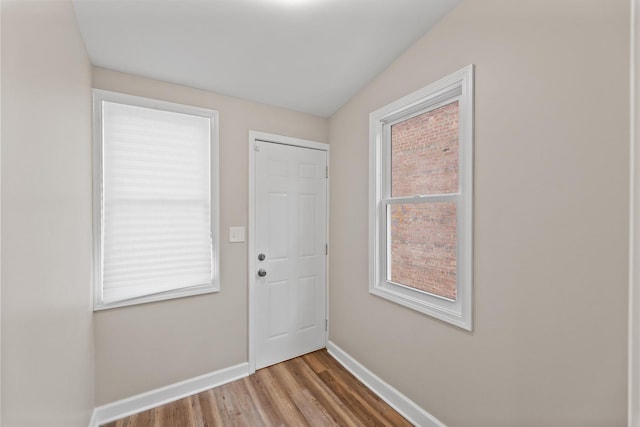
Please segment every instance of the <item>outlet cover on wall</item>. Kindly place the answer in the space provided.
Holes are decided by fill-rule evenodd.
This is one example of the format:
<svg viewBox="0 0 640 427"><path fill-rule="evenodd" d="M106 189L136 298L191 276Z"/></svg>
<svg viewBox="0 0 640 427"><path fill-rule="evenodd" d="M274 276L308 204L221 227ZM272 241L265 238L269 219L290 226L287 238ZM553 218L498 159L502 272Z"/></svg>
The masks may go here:
<svg viewBox="0 0 640 427"><path fill-rule="evenodd" d="M231 243L244 242L245 240L245 227L229 227L229 242Z"/></svg>

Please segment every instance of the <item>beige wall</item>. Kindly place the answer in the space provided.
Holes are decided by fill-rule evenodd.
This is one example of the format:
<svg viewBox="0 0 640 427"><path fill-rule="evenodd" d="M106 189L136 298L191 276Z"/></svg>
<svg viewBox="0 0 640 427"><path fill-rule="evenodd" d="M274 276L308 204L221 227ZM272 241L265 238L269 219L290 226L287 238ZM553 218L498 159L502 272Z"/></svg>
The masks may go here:
<svg viewBox="0 0 640 427"><path fill-rule="evenodd" d="M95 313L96 360L96 403L99 405L243 362L248 361L247 262L247 243L228 243L228 227L233 226L247 226L248 202L248 130L256 130L328 143L328 120L252 102L102 69L95 68L93 84L98 88L214 109L219 112L220 132L220 177L221 289L219 293L102 311Z"/></svg>
<svg viewBox="0 0 640 427"><path fill-rule="evenodd" d="M629 69L629 0L598 0L470 0L463 3L334 115L330 121L331 161L332 165L331 198L330 340L450 427L626 426L628 213ZM471 63L476 63L475 181L475 293L474 330L471 334L368 293L368 198L368 113Z"/></svg>
<svg viewBox="0 0 640 427"><path fill-rule="evenodd" d="M2 0L2 81L2 189L2 261L2 426L87 426L94 403L94 365L93 332L90 293L91 230L91 66L77 27L70 1L20 1Z"/></svg>

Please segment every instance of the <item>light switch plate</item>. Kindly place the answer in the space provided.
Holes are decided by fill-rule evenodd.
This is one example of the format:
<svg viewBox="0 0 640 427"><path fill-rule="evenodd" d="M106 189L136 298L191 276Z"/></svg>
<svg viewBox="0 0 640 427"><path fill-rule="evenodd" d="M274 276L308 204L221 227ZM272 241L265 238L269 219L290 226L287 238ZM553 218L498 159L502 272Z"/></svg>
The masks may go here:
<svg viewBox="0 0 640 427"><path fill-rule="evenodd" d="M245 228L243 227L229 227L229 242L231 243L244 242L245 240Z"/></svg>

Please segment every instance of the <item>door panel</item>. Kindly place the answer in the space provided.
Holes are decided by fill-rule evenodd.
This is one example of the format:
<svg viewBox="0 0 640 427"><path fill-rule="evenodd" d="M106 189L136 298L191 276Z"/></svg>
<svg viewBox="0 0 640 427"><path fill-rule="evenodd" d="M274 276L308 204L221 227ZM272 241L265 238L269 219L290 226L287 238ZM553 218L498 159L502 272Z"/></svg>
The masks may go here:
<svg viewBox="0 0 640 427"><path fill-rule="evenodd" d="M267 273L263 278L256 273L254 293L256 368L260 368L310 352L325 346L326 292L326 206L327 184L325 172L327 159L325 151L257 141L255 157L255 222L256 226L255 247L256 270L263 269ZM265 259L260 261L257 256L265 253Z"/></svg>
<svg viewBox="0 0 640 427"><path fill-rule="evenodd" d="M288 193L271 192L267 194L269 199L268 207L268 211L265 218L269 220L268 227L268 243L269 255L271 260L288 260L289 256L289 229L288 225L290 221L289 216L289 204Z"/></svg>

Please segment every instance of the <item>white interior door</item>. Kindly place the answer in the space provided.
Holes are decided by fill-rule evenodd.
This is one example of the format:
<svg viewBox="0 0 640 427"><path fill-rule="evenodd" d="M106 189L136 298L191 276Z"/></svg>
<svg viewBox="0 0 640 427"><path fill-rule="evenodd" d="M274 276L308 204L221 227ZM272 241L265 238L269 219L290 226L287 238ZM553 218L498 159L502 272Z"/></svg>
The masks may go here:
<svg viewBox="0 0 640 427"><path fill-rule="evenodd" d="M257 369L289 359L324 347L326 342L326 230L327 181L326 177L327 155L326 151L267 142L255 141L255 253L249 256L254 256L255 278L253 295L255 359Z"/></svg>

